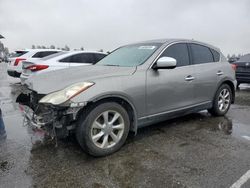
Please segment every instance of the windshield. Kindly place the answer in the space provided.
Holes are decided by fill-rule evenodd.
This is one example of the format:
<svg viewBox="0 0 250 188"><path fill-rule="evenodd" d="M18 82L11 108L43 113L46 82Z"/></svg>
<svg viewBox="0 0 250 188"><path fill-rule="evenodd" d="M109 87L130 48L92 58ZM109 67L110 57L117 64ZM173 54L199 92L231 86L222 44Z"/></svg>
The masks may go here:
<svg viewBox="0 0 250 188"><path fill-rule="evenodd" d="M117 66L128 67L132 67L137 66L142 64L159 48L161 44L159 43L146 43L144 44L140 44L130 45L119 48L103 59L96 64L98 65Z"/></svg>
<svg viewBox="0 0 250 188"><path fill-rule="evenodd" d="M61 55L68 53L68 52L63 51L61 52L55 53L51 55L47 56L41 59L43 60L47 60Z"/></svg>

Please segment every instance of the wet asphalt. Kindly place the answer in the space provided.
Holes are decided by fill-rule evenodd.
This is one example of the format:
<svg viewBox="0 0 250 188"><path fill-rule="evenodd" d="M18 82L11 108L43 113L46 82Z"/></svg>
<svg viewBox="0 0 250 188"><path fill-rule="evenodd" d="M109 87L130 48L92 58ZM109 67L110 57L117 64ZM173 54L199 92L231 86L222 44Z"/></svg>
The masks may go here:
<svg viewBox="0 0 250 188"><path fill-rule="evenodd" d="M169 187L182 188L186 187L199 188L229 187L250 169L250 85L242 85L241 89L236 94L236 102L225 117L212 117L205 111L139 129L137 136L130 135L126 143L121 150L110 156L99 158L94 158L84 153L73 137L60 140L57 149L53 141L49 141L33 144L39 138L24 124L23 119L17 104L13 102L20 89L18 80L8 77L6 73L6 64L0 63L0 102L7 133L7 141L0 143L0 187L8 188L17 187L91 187L95 188L128 187ZM250 179L241 187L250 187Z"/></svg>

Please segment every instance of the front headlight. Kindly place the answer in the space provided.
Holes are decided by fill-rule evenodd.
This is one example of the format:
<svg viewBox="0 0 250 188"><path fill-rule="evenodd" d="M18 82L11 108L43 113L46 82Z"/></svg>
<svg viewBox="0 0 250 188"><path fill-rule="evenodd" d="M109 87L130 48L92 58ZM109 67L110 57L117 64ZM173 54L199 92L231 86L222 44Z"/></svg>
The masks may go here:
<svg viewBox="0 0 250 188"><path fill-rule="evenodd" d="M77 83L70 86L64 89L47 95L40 100L39 103L49 103L54 105L58 105L63 103L67 101L76 96L85 90L86 90L90 87L94 85L94 83L92 82L80 82L82 83Z"/></svg>

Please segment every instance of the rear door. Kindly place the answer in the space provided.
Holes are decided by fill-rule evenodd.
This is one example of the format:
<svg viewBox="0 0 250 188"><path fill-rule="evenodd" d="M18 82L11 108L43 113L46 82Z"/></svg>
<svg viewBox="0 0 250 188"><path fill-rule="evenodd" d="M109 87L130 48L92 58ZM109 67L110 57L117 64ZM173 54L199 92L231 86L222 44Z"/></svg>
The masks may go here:
<svg viewBox="0 0 250 188"><path fill-rule="evenodd" d="M170 46L162 53L160 57L171 57L177 59L177 67L173 69L160 69L156 70L150 69L147 72L147 79L146 83L147 87L147 109L148 115L151 115L159 113L163 113L167 111L176 110L187 107L193 104L194 93L194 89L193 80L195 77L195 72L193 66L190 66L190 61L187 44L185 43L178 43Z"/></svg>
<svg viewBox="0 0 250 188"><path fill-rule="evenodd" d="M204 103L208 102L212 100L216 90L218 81L219 66L218 66L220 62L215 62L215 59L211 50L211 49L206 46L198 44L192 43L188 45L191 52L192 59L192 63L194 67L196 76L196 78L194 81L194 97L195 103L199 104L200 103Z"/></svg>

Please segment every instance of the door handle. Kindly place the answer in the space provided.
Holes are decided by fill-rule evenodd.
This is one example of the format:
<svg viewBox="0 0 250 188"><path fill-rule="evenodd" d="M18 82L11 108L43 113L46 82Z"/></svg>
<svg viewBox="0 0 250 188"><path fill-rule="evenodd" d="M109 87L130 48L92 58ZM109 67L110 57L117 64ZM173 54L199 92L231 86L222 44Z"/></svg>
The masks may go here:
<svg viewBox="0 0 250 188"><path fill-rule="evenodd" d="M219 76L223 75L224 73L222 71L218 71L216 74Z"/></svg>
<svg viewBox="0 0 250 188"><path fill-rule="evenodd" d="M190 75L186 77L185 80L187 81L191 81L195 79L196 78Z"/></svg>

